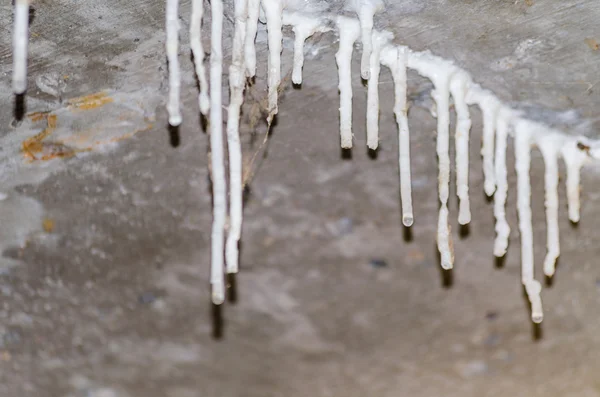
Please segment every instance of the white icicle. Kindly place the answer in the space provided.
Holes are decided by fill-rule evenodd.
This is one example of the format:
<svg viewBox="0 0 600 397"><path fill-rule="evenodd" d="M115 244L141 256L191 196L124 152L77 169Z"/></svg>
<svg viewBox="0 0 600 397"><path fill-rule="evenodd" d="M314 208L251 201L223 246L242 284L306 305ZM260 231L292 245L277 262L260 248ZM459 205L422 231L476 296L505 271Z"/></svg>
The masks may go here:
<svg viewBox="0 0 600 397"><path fill-rule="evenodd" d="M257 31L260 6L260 0L248 0L248 15L246 27L246 39L244 45L244 54L246 69L246 75L250 78L254 77L256 73L256 53L255 42Z"/></svg>
<svg viewBox="0 0 600 397"><path fill-rule="evenodd" d="M367 124L367 145L369 149L373 150L377 149L379 140L379 85L380 63L380 55L381 51L393 37L392 33L387 31L380 32L378 31L373 31L372 42L373 43L370 62L370 76L368 80L367 115L366 114Z"/></svg>
<svg viewBox="0 0 600 397"><path fill-rule="evenodd" d="M559 230L558 219L558 178L558 157L560 148L564 142L560 136L552 136L540 135L537 144L542 154L545 164L545 202L547 229L547 253L544 262L544 274L549 277L553 276L555 272L556 261L560 254Z"/></svg>
<svg viewBox="0 0 600 397"><path fill-rule="evenodd" d="M453 248L448 220L448 209L447 204L449 196L450 161L449 152L449 86L451 77L457 70L456 66L451 62L432 55L428 52L410 53L408 59L408 66L432 81L435 87L432 96L436 104L437 114L437 138L436 149L439 165L438 184L440 204L437 237L437 243L441 258L441 265L443 269L448 270L453 268L454 257Z"/></svg>
<svg viewBox="0 0 600 397"><path fill-rule="evenodd" d="M361 60L361 75L363 79L368 80L370 77L370 64L372 48L372 32L374 23L373 19L375 14L382 9L384 5L382 0L352 0L352 7L357 14L360 22L361 32L361 38L363 49Z"/></svg>
<svg viewBox="0 0 600 397"><path fill-rule="evenodd" d="M208 85L203 60L204 62L204 51L201 36L201 31L203 15L203 0L193 0L192 5L192 12L190 24L190 45L194 58L195 72L199 82L200 90L198 99L200 112L204 115L207 115L209 110L210 105L208 93Z"/></svg>
<svg viewBox="0 0 600 397"><path fill-rule="evenodd" d="M390 69L394 83L395 91L395 99L394 110L396 121L398 126L399 142L399 162L400 186L403 224L407 227L412 226L414 219L412 203L411 182L410 147L410 137L407 114L407 65L409 49L407 47L399 46L394 48L390 47L385 48L382 52L381 59L381 63Z"/></svg>
<svg viewBox="0 0 600 397"><path fill-rule="evenodd" d="M531 135L529 126L527 121L522 120L518 120L515 126L515 166L517 174L517 205L519 220L519 227L521 238L521 251L522 283L526 290L531 306L532 311L531 316L533 322L540 323L543 318L542 304L540 296L541 286L534 278L534 263L531 200L530 167Z"/></svg>
<svg viewBox="0 0 600 397"><path fill-rule="evenodd" d="M269 51L268 64L268 112L267 121L270 126L274 116L278 113L278 91L281 80L281 70L282 32L282 24L283 0L262 0L262 4L267 18L268 44Z"/></svg>
<svg viewBox="0 0 600 397"><path fill-rule="evenodd" d="M169 96L167 109L169 116L169 124L175 127L180 125L182 121L180 106L180 75L178 55L179 37L179 25L178 16L179 0L167 0L166 21L166 32L167 36L166 43L166 50L168 59L169 81Z"/></svg>
<svg viewBox="0 0 600 397"><path fill-rule="evenodd" d="M15 0L13 40L13 90L15 94L23 94L27 88L27 66L28 50L29 28L29 0Z"/></svg>
<svg viewBox="0 0 600 397"><path fill-rule="evenodd" d="M340 106L339 110L340 114L340 128L341 148L348 149L352 147L352 99L353 95L351 70L352 56L354 45L360 34L360 25L356 20L345 17L339 16L336 20L339 32L339 48L336 54L336 61L338 69L339 83Z"/></svg>
<svg viewBox="0 0 600 397"><path fill-rule="evenodd" d="M292 26L295 37L294 38L294 57L292 77L292 82L297 85L302 84L302 70L304 63L304 43L308 38L318 32L326 32L330 30L325 24L323 18L313 17L307 17L300 13L292 12L285 12L283 15L283 24Z"/></svg>
<svg viewBox="0 0 600 397"><path fill-rule="evenodd" d="M248 0L235 0L235 21L232 56L232 63L229 68L230 102L228 110L227 129L230 175L230 209L229 230L226 243L226 257L227 273L237 273L239 266L239 252L238 245L241 234L243 211L242 158L239 130L241 107L243 103L243 94L245 85L244 70L244 45L246 32L247 12Z"/></svg>
<svg viewBox="0 0 600 397"><path fill-rule="evenodd" d="M500 107L500 102L491 92L482 89L477 85L471 85L467 97L467 103L471 105L476 104L481 110L483 121L483 128L481 154L483 159L484 189L485 193L489 198L493 195L496 188L494 157L494 141L498 111Z"/></svg>
<svg viewBox="0 0 600 397"><path fill-rule="evenodd" d="M465 225L469 223L471 219L469 196L469 139L471 124L469 109L465 99L471 80L469 76L465 71L459 70L452 77L450 84L450 91L454 100L454 105L457 117L456 121L455 144L456 179L457 195L459 199L459 212L458 221L460 225Z"/></svg>
<svg viewBox="0 0 600 397"><path fill-rule="evenodd" d="M495 170L495 178L497 187L494 196L494 214L496 221L495 227L496 235L494 246L494 256L498 257L502 257L506 254L510 232L510 227L506 219L505 208L508 190L506 158L508 131L510 121L513 115L511 110L501 105L498 111L496 122L496 145L495 162L494 166Z"/></svg>
<svg viewBox="0 0 600 397"><path fill-rule="evenodd" d="M225 223L227 210L226 205L226 190L222 125L222 38L223 16L223 5L222 0L211 0L211 15L212 19L211 34L210 81L211 100L210 109L210 137L213 195L213 216L211 250L211 272L212 302L220 305L224 300L224 241Z"/></svg>
<svg viewBox="0 0 600 397"><path fill-rule="evenodd" d="M576 223L580 221L580 172L587 158L586 153L578 148L578 141L572 140L561 149L561 153L565 163L567 174L566 183L569 218L571 222Z"/></svg>

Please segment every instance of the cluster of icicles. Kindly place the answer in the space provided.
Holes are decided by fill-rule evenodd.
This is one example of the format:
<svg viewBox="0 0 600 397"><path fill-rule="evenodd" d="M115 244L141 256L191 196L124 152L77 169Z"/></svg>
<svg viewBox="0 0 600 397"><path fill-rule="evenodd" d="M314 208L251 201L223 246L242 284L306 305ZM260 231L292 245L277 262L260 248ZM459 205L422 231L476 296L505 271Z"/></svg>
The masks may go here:
<svg viewBox="0 0 600 397"><path fill-rule="evenodd" d="M393 45L391 32L373 30L373 16L384 7L381 0L351 0L347 6L356 12L358 19L323 13L309 13L292 0L234 0L235 20L232 61L229 70L230 97L226 131L229 160L230 201L228 215L222 125L222 60L223 0L211 0L211 42L209 82L205 75L201 28L204 0L192 0L190 43L200 87L199 111L209 117L212 179L214 199L211 250L211 283L213 304L223 304L225 293L225 273L238 273L238 247L242 223L242 161L239 132L240 114L247 77L254 77L256 69L255 39L260 18L266 20L268 35L268 124L277 112L278 90L281 80L282 26L291 25L295 36L292 80L296 85L302 83L303 49L305 40L317 32L338 31L339 47L336 58L339 73L340 111L340 139L342 148L351 148L353 143L351 65L355 42L362 43L361 76L368 81L367 126L367 144L370 149L378 148L378 122L379 115L378 82L381 64L391 70L395 89L394 111L399 131L399 159L402 217L405 226L410 227L414 220L411 195L410 148L407 114L407 67L432 80L435 88L432 95L436 105L439 197L440 203L437 239L443 269L453 269L454 255L448 217L450 163L449 150L451 96L457 116L455 136L456 154L456 182L459 205L458 221L463 226L471 221L468 186L470 117L469 105L477 105L483 113L483 137L482 150L485 194L493 196L497 235L494 245L494 256L501 257L506 254L510 229L505 216L505 204L508 192L506 157L508 135L514 138L516 163L519 225L521 241L522 282L530 302L532 322L542 322L541 284L535 280L530 195L530 150L535 145L541 150L545 164L545 199L547 230L547 253L544 263L544 274L552 278L559 253L558 202L558 157L564 158L567 174L566 182L569 218L573 222L579 222L579 195L580 171L587 159L600 157L594 144L584 137L573 137L528 119L503 103L492 93L473 82L469 74L451 62L426 52L415 52L404 46ZM182 121L180 110L179 29L179 0L166 0L166 48L169 66L170 91L167 105L170 125L179 126ZM20 94L26 90L28 0L17 0L15 7L14 52L14 92Z"/></svg>

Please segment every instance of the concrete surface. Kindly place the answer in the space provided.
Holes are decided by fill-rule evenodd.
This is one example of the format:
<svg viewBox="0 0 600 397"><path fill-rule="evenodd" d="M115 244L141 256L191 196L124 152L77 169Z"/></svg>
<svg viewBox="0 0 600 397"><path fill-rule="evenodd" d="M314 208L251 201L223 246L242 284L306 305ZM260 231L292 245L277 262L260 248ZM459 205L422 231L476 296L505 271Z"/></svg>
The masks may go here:
<svg viewBox="0 0 600 397"><path fill-rule="evenodd" d="M471 180L473 220L468 237L456 238L457 267L450 286L438 270L435 243L437 208L434 120L427 111L429 82L410 75L415 223L410 237L401 227L391 78L385 69L381 78L381 150L376 160L368 157L363 130L365 102L355 57L355 148L350 159L342 158L338 144L337 82L332 35L314 39L308 51L303 89L286 88L266 158L260 155L246 205L237 303L223 307L222 339L214 340L208 285L210 201L206 153L208 142L197 115L195 84L187 49L181 51L184 70L184 119L178 147L172 148L166 127L163 1L36 0L33 13L29 86L23 123L14 129L10 83L10 3L0 4L0 190L1 304L0 311L0 396L80 397L345 396L600 396L600 271L596 266L600 248L596 219L600 216L600 177L593 168L584 172L582 223L571 228L564 210L561 214L562 257L555 282L543 291L546 315L541 331L532 329L519 282L519 239L514 231L504 267L497 268L492 255L493 221L491 204L484 199L479 151L480 113L474 109ZM529 111L530 116L592 135L598 125L600 53L595 47L600 7L595 0L506 1L433 0L428 2L394 1L376 24L393 29L401 43L454 59L486 87ZM265 131L259 117L264 91L265 32L259 34L260 77L248 95L243 130L244 155L247 162L259 147ZM532 169L536 263L541 264L545 249L545 225L543 209L543 160L534 152ZM514 173L511 169L508 216L516 231ZM291 69L289 34L284 52L284 74ZM457 231L455 198L451 203L453 228ZM186 20L181 41L187 43ZM189 10L189 1L183 1L182 12Z"/></svg>

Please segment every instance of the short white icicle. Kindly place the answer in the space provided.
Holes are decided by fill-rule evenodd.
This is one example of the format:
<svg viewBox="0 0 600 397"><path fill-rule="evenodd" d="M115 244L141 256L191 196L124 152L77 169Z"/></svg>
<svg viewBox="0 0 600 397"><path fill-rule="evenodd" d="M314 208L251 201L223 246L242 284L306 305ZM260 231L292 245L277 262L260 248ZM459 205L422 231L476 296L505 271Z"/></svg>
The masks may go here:
<svg viewBox="0 0 600 397"><path fill-rule="evenodd" d="M558 169L558 159L560 148L563 143L562 136L540 135L537 144L542 154L545 165L545 203L547 230L547 253L544 262L544 274L548 277L552 277L555 272L556 262L560 254L559 228L558 221L558 207L559 203L558 192L558 184L559 180Z"/></svg>
<svg viewBox="0 0 600 397"><path fill-rule="evenodd" d="M459 211L458 220L459 224L465 225L471 222L471 216L469 194L469 138L471 126L471 120L468 106L465 99L471 80L468 74L462 70L458 70L452 77L450 84L450 91L454 100L454 105L457 117L456 123L455 140L455 144L456 152L455 156L456 168L456 179L457 195L459 199Z"/></svg>
<svg viewBox="0 0 600 397"><path fill-rule="evenodd" d="M352 0L352 7L357 14L360 22L361 32L361 38L363 49L361 60L361 77L367 81L370 77L370 64L372 48L372 34L374 22L374 15L379 11L383 9L384 5L383 0Z"/></svg>
<svg viewBox="0 0 600 397"><path fill-rule="evenodd" d="M517 178L517 206L521 239L521 251L522 283L526 290L527 295L531 304L531 318L534 323L541 323L543 319L543 314L542 303L540 295L541 291L541 285L538 281L534 279L534 264L533 241L531 205L531 185L530 178L531 136L529 122L519 119L515 125L515 154Z"/></svg>
<svg viewBox="0 0 600 397"><path fill-rule="evenodd" d="M399 160L400 188L402 208L402 218L404 226L409 227L413 224L414 218L412 202L411 181L410 146L410 137L407 114L407 66L409 49L403 46L399 46L394 48L390 47L385 48L382 52L381 59L381 63L390 69L394 83L395 91L395 99L394 110L396 121L398 126L399 142Z"/></svg>
<svg viewBox="0 0 600 397"><path fill-rule="evenodd" d="M484 191L488 197L492 197L496 188L494 157L494 142L498 112L500 107L500 101L490 92L476 85L472 85L467 95L467 103L472 105L476 104L481 110L483 122L483 128L481 154L483 162L484 186Z"/></svg>
<svg viewBox="0 0 600 397"><path fill-rule="evenodd" d="M257 32L260 9L260 0L248 0L247 13L246 36L245 34L246 39L244 45L244 56L246 68L246 76L250 78L254 77L256 73L256 54L255 41Z"/></svg>
<svg viewBox="0 0 600 397"><path fill-rule="evenodd" d="M340 133L341 147L344 149L352 148L353 139L352 130L352 97L353 99L351 68L354 44L360 35L360 26L357 20L341 16L337 16L336 22L339 32L339 47L336 56L336 61L338 69L340 104L339 113L340 111Z"/></svg>
<svg viewBox="0 0 600 397"><path fill-rule="evenodd" d="M174 127L180 126L182 119L180 108L180 72L178 55L179 39L179 25L178 16L179 0L167 0L166 19L166 49L168 61L169 79L169 96L167 108L169 116L169 124Z"/></svg>
<svg viewBox="0 0 600 397"><path fill-rule="evenodd" d="M304 63L304 43L308 38L318 32L325 32L331 30L326 25L322 18L305 16L300 13L290 12L283 13L283 25L291 25L294 33L294 56L292 76L292 82L297 85L302 84L302 70Z"/></svg>
<svg viewBox="0 0 600 397"><path fill-rule="evenodd" d="M408 67L416 70L420 74L430 79L433 83L435 88L432 94L437 110L437 135L436 150L439 164L438 185L440 204L437 235L437 244L441 259L441 265L443 269L448 270L453 268L454 254L448 218L448 207L450 168L449 145L449 115L450 79L457 69L453 63L433 55L428 52L411 53L408 57Z"/></svg>
<svg viewBox="0 0 600 397"><path fill-rule="evenodd" d="M203 0L192 0L192 12L190 24L190 45L194 58L195 72L199 82L200 90L198 99L200 112L204 115L208 115L210 105L208 93L208 83L203 62L204 60L204 51L201 36L201 31L203 15Z"/></svg>
<svg viewBox="0 0 600 397"><path fill-rule="evenodd" d="M367 122L367 145L369 149L374 150L378 149L379 137L379 86L380 64L380 57L381 51L389 42L393 37L392 33L387 31L373 31L372 42L373 43L370 62L370 76L368 80L367 112L366 116Z"/></svg>
<svg viewBox="0 0 600 397"><path fill-rule="evenodd" d="M496 222L495 225L496 237L494 243L494 256L499 258L504 256L507 251L510 232L510 227L506 219L506 214L505 210L508 188L506 157L508 133L509 126L513 115L512 110L504 106L500 106L497 114L496 125L496 142L494 164L496 186L496 190L494 194L494 214Z"/></svg>
<svg viewBox="0 0 600 397"><path fill-rule="evenodd" d="M576 223L580 221L580 173L582 168L588 157L586 153L578 147L578 140L571 140L561 148L561 153L565 163L567 173L566 184L569 218L571 222Z"/></svg>
<svg viewBox="0 0 600 397"><path fill-rule="evenodd" d="M29 0L15 0L13 36L13 90L15 94L23 94L27 88L27 67L28 51L29 29Z"/></svg>
<svg viewBox="0 0 600 397"><path fill-rule="evenodd" d="M213 200L213 219L211 241L211 273L212 299L213 303L218 305L224 303L224 242L225 224L227 211L226 192L222 122L222 39L223 17L223 5L222 0L212 0L211 5L211 46L210 69L210 89L211 93L210 100L210 139L212 174Z"/></svg>
<svg viewBox="0 0 600 397"><path fill-rule="evenodd" d="M281 81L281 60L282 42L283 38L282 31L283 0L262 0L262 4L267 18L268 44L269 53L268 62L268 111L267 122L270 126L274 116L278 113L278 91Z"/></svg>
<svg viewBox="0 0 600 397"><path fill-rule="evenodd" d="M235 21L232 56L232 63L229 68L230 103L228 109L227 129L230 175L230 207L229 228L226 243L226 273L237 273L239 268L239 250L238 246L241 235L243 212L242 160L239 129L240 121L240 111L244 99L243 95L245 83L244 42L245 44L248 6L248 0L235 0L234 4L235 10Z"/></svg>

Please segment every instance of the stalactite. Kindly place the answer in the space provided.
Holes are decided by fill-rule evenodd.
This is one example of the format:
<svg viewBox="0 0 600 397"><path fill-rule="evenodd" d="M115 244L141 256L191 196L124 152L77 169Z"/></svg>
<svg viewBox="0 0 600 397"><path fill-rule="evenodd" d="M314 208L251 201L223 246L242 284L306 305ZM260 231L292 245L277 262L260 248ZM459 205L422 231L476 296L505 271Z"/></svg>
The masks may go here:
<svg viewBox="0 0 600 397"><path fill-rule="evenodd" d="M495 227L496 235L493 252L495 256L499 258L505 255L507 251L509 235L510 235L510 227L506 219L505 207L508 191L508 186L506 162L506 154L509 125L512 114L511 110L501 106L498 111L498 115L496 121L496 143L495 166L495 178L497 187L494 196L494 214L496 221Z"/></svg>
<svg viewBox="0 0 600 397"><path fill-rule="evenodd" d="M29 28L29 0L16 0L15 4L14 19L13 44L13 91L17 94L23 94L27 88L27 66L28 50Z"/></svg>
<svg viewBox="0 0 600 397"><path fill-rule="evenodd" d="M204 115L207 116L210 105L208 93L208 85L203 60L204 62L204 51L202 41L201 31L203 14L203 0L192 0L192 12L190 24L190 45L194 58L195 72L199 83L200 89L198 100L200 112Z"/></svg>
<svg viewBox="0 0 600 397"><path fill-rule="evenodd" d="M356 20L340 16L336 18L336 22L339 32L339 47L336 56L339 80L340 105L339 109L340 115L340 132L341 146L344 150L352 148L352 142L353 138L352 131L352 99L353 95L352 88L352 84L351 67L354 44L360 35L360 28L359 24Z"/></svg>
<svg viewBox="0 0 600 397"><path fill-rule="evenodd" d="M222 121L222 49L223 5L222 0L211 0L211 16L212 20L211 29L210 85L211 96L210 113L210 134L211 162L213 197L213 220L211 240L211 274L212 300L214 304L223 304L225 291L224 280L224 242L225 224L227 211L223 140Z"/></svg>
<svg viewBox="0 0 600 397"><path fill-rule="evenodd" d="M232 56L232 63L229 68L230 101L228 110L227 129L230 175L230 206L229 229L226 244L226 257L227 273L237 273L239 265L239 253L238 246L241 234L243 197L242 176L242 156L239 131L240 113L243 102L243 95L245 84L245 73L244 50L246 31L246 23L248 16L248 0L235 0L235 21Z"/></svg>
<svg viewBox="0 0 600 397"><path fill-rule="evenodd" d="M256 57L255 40L257 32L260 4L260 0L248 0L248 15L246 29L246 39L244 45L244 54L246 69L246 75L250 78L254 77L256 73Z"/></svg>
<svg viewBox="0 0 600 397"><path fill-rule="evenodd" d="M455 141L456 183L457 195L459 199L459 213L458 220L459 224L464 225L470 223L471 219L469 192L469 139L471 124L469 109L466 100L467 91L471 83L469 75L464 71L460 70L453 75L450 82L450 91L454 100L454 105L457 117L456 122Z"/></svg>
<svg viewBox="0 0 600 397"><path fill-rule="evenodd" d="M274 116L278 113L278 91L281 80L281 60L282 42L283 38L282 34L283 0L262 0L262 4L265 12L267 25L269 54L268 59L268 112L267 121L270 126Z"/></svg>
<svg viewBox="0 0 600 397"><path fill-rule="evenodd" d="M437 135L436 150L438 157L438 186L440 205L437 232L437 244L441 259L441 265L443 269L448 270L453 268L454 256L451 231L448 221L448 207L450 168L449 145L449 113L450 79L457 69L453 63L434 56L427 52L411 53L408 58L408 67L414 69L420 74L432 80L435 88L432 94L437 110Z"/></svg>
<svg viewBox="0 0 600 397"><path fill-rule="evenodd" d="M180 28L178 19L179 15L179 0L167 0L166 21L166 32L167 36L166 43L166 50L168 59L169 77L169 98L167 107L169 115L169 124L175 127L180 125L182 121L180 109L180 80L179 53L179 30Z"/></svg>
<svg viewBox="0 0 600 397"><path fill-rule="evenodd" d="M292 76L292 82L297 85L302 84L302 70L304 63L304 44L307 39L318 32L326 32L332 29L327 26L322 18L316 17L308 17L296 12L285 12L283 15L283 24L292 26L295 37L294 38L294 58Z"/></svg>
<svg viewBox="0 0 600 397"><path fill-rule="evenodd" d="M521 238L521 253L522 281L531 305L531 317L533 322L540 323L543 318L543 313L540 295L541 289L540 283L534 279L534 264L533 241L531 206L531 187L530 175L531 154L530 156L532 140L530 129L527 121L522 120L518 120L515 125L515 167L517 175L517 207L519 219L519 227Z"/></svg>
<svg viewBox="0 0 600 397"><path fill-rule="evenodd" d="M547 232L547 254L544 260L544 274L548 277L552 277L555 272L556 262L560 254L559 228L558 221L558 182L559 178L558 173L558 160L560 145L563 143L561 139L539 139L536 145L540 148L545 164L545 173L544 177L545 187L545 201Z"/></svg>
<svg viewBox="0 0 600 397"><path fill-rule="evenodd" d="M409 227L414 223L414 217L412 203L411 180L410 147L410 137L407 113L407 74L408 48L400 46L392 49L388 48L383 50L381 60L382 64L390 69L394 83L395 99L394 110L396 121L398 126L399 162L400 186L402 210L402 218L404 226Z"/></svg>
<svg viewBox="0 0 600 397"><path fill-rule="evenodd" d="M380 63L380 53L384 46L392 39L393 35L389 32L382 32L374 31L372 39L372 51L370 57L369 75L368 82L367 109L366 119L367 121L367 145L369 149L374 150L378 149L379 139L379 85Z"/></svg>

